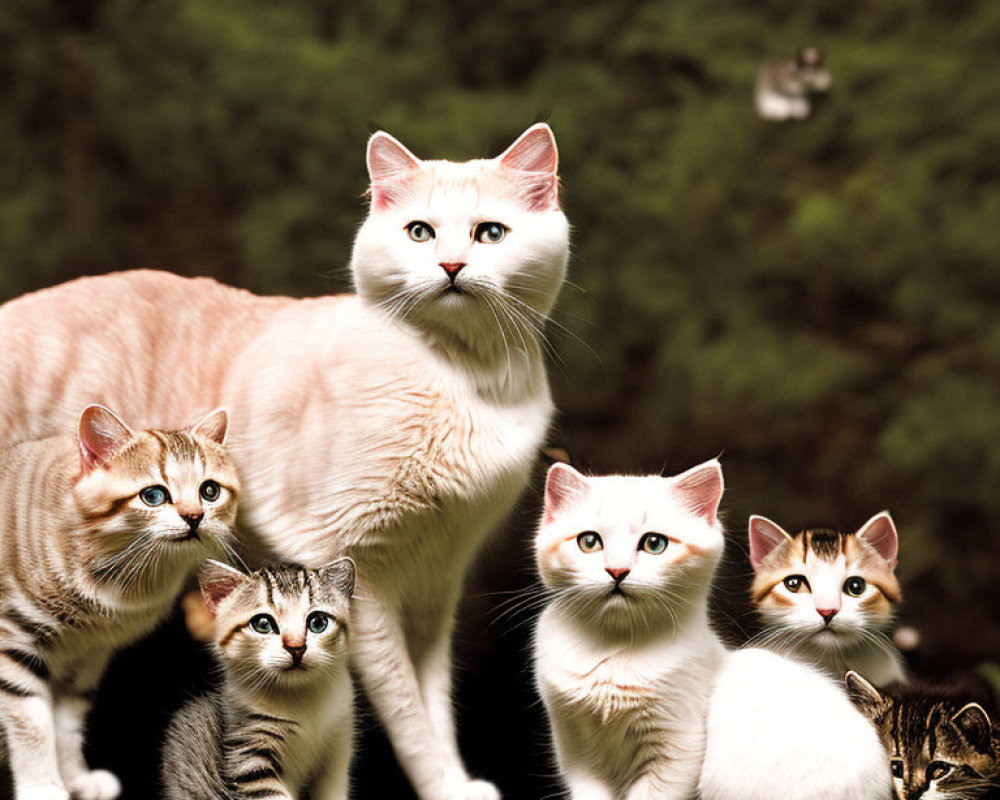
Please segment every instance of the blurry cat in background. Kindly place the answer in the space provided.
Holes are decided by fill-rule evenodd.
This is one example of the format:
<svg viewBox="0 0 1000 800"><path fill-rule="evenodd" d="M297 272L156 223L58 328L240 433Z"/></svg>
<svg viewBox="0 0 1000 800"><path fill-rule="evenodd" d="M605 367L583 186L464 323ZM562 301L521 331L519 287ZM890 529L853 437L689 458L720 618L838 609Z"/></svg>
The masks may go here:
<svg viewBox="0 0 1000 800"><path fill-rule="evenodd" d="M875 515L852 535L825 528L806 529L790 536L777 524L761 516L751 516L749 524L750 561L756 573L751 590L752 600L768 626L753 643L819 666L839 682L850 668L863 673L878 686L906 679L902 658L887 634L902 595L894 571L897 562L898 535L888 511Z"/></svg>
<svg viewBox="0 0 1000 800"><path fill-rule="evenodd" d="M832 75L825 66L823 53L817 47L806 47L799 50L793 57L777 58L766 61L759 71L756 87L755 102L758 115L763 119L773 121L807 118L811 112L810 94L827 91L832 83Z"/></svg>
<svg viewBox="0 0 1000 800"><path fill-rule="evenodd" d="M349 607L355 584L355 565L346 557L314 571L292 566L266 567L247 575L218 562L207 561L200 571L200 584L207 606L215 621L215 650L223 668L224 683L219 691L188 702L176 715L165 737L162 777L167 800L238 800L267 797L277 800L297 800L310 785L312 800L347 800L348 770L352 748L353 691L348 669Z"/></svg>
<svg viewBox="0 0 1000 800"><path fill-rule="evenodd" d="M238 487L235 469L223 448L229 418L223 410L213 412L187 431L133 431L109 410L92 404L79 417L78 440L66 435L24 442L5 449L0 458L0 670L0 722L5 730L17 800L109 800L119 795L119 782L111 772L89 769L83 757L84 723L100 679L113 653L149 632L168 613L189 572L204 558L227 551L233 535Z"/></svg>
<svg viewBox="0 0 1000 800"><path fill-rule="evenodd" d="M963 687L948 687L925 685L895 685L879 690L854 671L847 673L846 682L850 696L876 727L887 751L895 795L898 800L968 800L1000 796L1000 728L993 722L983 705L970 699L976 694Z"/></svg>

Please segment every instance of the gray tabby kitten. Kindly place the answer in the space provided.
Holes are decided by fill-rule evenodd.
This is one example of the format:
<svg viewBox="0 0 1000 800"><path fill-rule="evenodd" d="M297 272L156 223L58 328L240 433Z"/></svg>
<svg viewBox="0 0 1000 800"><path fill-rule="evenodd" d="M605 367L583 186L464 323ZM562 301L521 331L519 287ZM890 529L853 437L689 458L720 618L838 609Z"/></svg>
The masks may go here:
<svg viewBox="0 0 1000 800"><path fill-rule="evenodd" d="M199 572L202 593L215 622L215 649L224 669L222 689L188 703L177 713L167 733L162 766L163 783L167 800L240 800L252 798L297 799L309 787L311 800L346 800L352 739L353 691L347 665L350 598L354 590L356 574L353 560L344 557L316 570L293 567L266 567L247 575L218 562L208 561Z"/></svg>
<svg viewBox="0 0 1000 800"><path fill-rule="evenodd" d="M864 714L872 720L887 750L895 797L899 800L968 800L1000 796L1000 727L992 722L985 708L979 702L969 702L973 695L956 688L894 685L880 690L852 670L845 677L849 694Z"/></svg>
<svg viewBox="0 0 1000 800"><path fill-rule="evenodd" d="M236 513L237 481L235 469L222 446L227 430L227 412L216 410L188 431L133 431L104 406L87 406L79 421L78 438L57 436L11 446L0 455L0 722L4 729L17 800L110 800L120 793L119 781L110 771L90 770L83 757L84 721L100 679L113 653L149 632L170 609L186 577L200 560L229 546Z"/></svg>

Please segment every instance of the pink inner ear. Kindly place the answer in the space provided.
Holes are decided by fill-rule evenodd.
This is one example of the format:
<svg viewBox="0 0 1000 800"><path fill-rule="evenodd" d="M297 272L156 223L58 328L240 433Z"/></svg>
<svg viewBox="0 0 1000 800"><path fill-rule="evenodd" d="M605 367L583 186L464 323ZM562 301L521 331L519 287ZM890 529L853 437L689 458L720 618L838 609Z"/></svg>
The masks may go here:
<svg viewBox="0 0 1000 800"><path fill-rule="evenodd" d="M84 409L79 422L78 435L82 462L85 469L91 469L105 462L132 438L133 434L126 424L107 408L95 404Z"/></svg>
<svg viewBox="0 0 1000 800"><path fill-rule="evenodd" d="M200 584L201 592L207 608L214 620L219 605L239 584L243 579L241 575L234 571L230 574L221 570L216 570L209 575L201 577Z"/></svg>
<svg viewBox="0 0 1000 800"><path fill-rule="evenodd" d="M789 539L782 528L766 518L754 515L750 517L749 528L750 558L753 569L758 570L766 557L777 547Z"/></svg>
<svg viewBox="0 0 1000 800"><path fill-rule="evenodd" d="M223 409L216 409L196 424L192 429L192 433L203 436L220 444L224 444L227 434L229 421L227 412Z"/></svg>
<svg viewBox="0 0 1000 800"><path fill-rule="evenodd" d="M383 210L394 202L394 188L398 187L400 180L409 172L419 167L421 162L397 140L380 130L371 137L368 144L367 161L371 184L372 207L376 210Z"/></svg>
<svg viewBox="0 0 1000 800"><path fill-rule="evenodd" d="M673 488L682 495L685 503L692 512L698 516L704 517L709 524L714 524L724 488L721 468L717 462L713 461L706 465L696 467L678 477Z"/></svg>
<svg viewBox="0 0 1000 800"><path fill-rule="evenodd" d="M557 463L550 468L546 482L544 504L544 519L547 525L562 511L574 501L585 495L588 489L586 478L571 467L565 464Z"/></svg>
<svg viewBox="0 0 1000 800"><path fill-rule="evenodd" d="M893 521L888 512L882 512L865 523L857 533L858 538L864 540L876 550L888 563L891 568L895 568L898 558L898 535Z"/></svg>
<svg viewBox="0 0 1000 800"><path fill-rule="evenodd" d="M545 123L540 123L530 128L499 157L500 164L505 168L525 174L520 178L519 195L530 210L536 211L553 210L558 208L558 153L551 129Z"/></svg>

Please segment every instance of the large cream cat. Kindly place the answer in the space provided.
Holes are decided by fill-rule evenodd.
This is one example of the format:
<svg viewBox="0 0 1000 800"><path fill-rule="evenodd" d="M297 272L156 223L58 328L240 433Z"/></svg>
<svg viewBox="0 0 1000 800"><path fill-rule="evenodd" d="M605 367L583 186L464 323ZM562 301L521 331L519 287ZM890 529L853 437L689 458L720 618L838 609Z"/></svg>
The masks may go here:
<svg viewBox="0 0 1000 800"><path fill-rule="evenodd" d="M359 295L307 299L263 298L207 280L146 271L83 279L17 299L0 308L0 435L10 440L64 428L84 401L114 406L139 424L178 425L194 412L224 404L231 411L230 447L241 475L241 521L282 557L316 567L344 554L353 557L359 569L352 656L362 685L379 714L401 763L422 800L497 798L492 784L469 779L459 756L450 701L450 635L465 573L481 542L508 512L524 485L553 413L542 353L542 328L565 275L569 226L558 204L557 149L549 127L538 123L495 159L459 163L420 160L385 132L373 135L368 147L372 208L356 239L351 265Z"/></svg>

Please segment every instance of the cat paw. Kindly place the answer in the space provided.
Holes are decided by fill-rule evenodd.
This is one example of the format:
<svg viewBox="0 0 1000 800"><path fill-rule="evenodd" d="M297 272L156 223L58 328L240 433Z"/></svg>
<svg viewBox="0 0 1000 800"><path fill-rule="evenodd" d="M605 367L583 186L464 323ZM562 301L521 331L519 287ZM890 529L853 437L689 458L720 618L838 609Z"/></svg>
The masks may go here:
<svg viewBox="0 0 1000 800"><path fill-rule="evenodd" d="M119 781L113 773L103 770L95 770L78 776L69 783L68 788L74 800L113 800L118 797L121 791L121 786Z"/></svg>
<svg viewBox="0 0 1000 800"><path fill-rule="evenodd" d="M66 790L60 787L51 785L34 786L19 788L16 793L16 800L71 800L70 795Z"/></svg>
<svg viewBox="0 0 1000 800"><path fill-rule="evenodd" d="M501 795L497 788L492 784L486 781L478 780L473 780L468 782L454 794L452 800L501 800Z"/></svg>

